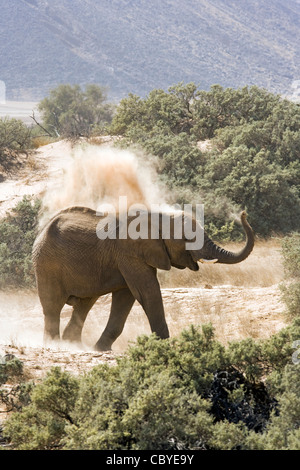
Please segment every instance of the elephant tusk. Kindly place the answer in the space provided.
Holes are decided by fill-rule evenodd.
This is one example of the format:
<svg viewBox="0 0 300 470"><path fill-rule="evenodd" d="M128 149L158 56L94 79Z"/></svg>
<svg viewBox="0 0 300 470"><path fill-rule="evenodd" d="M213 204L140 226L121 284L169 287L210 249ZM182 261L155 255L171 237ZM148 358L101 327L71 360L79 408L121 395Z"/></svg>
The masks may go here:
<svg viewBox="0 0 300 470"><path fill-rule="evenodd" d="M217 260L219 259L206 260L208 259L199 259L198 261L203 264L213 264L219 261Z"/></svg>

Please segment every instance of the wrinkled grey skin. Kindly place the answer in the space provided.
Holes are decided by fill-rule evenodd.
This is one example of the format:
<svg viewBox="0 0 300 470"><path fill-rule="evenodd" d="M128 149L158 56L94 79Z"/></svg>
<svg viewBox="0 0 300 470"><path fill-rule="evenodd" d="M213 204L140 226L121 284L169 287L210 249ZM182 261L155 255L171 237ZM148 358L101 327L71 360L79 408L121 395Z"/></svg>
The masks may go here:
<svg viewBox="0 0 300 470"><path fill-rule="evenodd" d="M188 268L194 271L199 269L197 260L215 260L220 263L232 264L241 262L251 253L254 243L254 237L252 229L246 220L246 214L242 211L241 220L246 236L245 247L237 254L221 249L204 234L204 244L201 250L187 251L185 247L186 240L171 239L112 239L100 240L95 232L100 219L94 210L81 207L72 207L60 212L50 220L37 237L33 249L33 261L35 270L38 292L44 315L44 340L58 339L60 335L60 314L65 303L73 306L72 316L63 333L63 340L80 342L82 329L88 312L99 297L112 292L112 301L109 319L105 329L95 346L95 350L108 350L121 333L128 315L136 299L141 304L148 318L152 331L162 338L170 337L166 322L160 288L157 278L157 269L170 270L171 266L181 269Z"/></svg>

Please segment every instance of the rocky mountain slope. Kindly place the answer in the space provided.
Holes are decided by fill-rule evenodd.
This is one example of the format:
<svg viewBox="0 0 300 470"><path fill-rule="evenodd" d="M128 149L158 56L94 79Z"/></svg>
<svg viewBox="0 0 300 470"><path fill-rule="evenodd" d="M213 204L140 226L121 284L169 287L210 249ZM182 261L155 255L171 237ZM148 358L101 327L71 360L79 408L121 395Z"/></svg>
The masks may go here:
<svg viewBox="0 0 300 470"><path fill-rule="evenodd" d="M255 0L191 0L184 2L177 0L160 1L134 0L75 0L71 2L67 0L0 0L0 79L6 83L7 99L39 101L52 88L61 83L98 83L109 87L111 98L118 99L130 92L143 95L154 88L165 88L181 81L193 81L205 89L215 83L235 87L255 84L280 93L290 93L292 85L299 77L300 54L299 50L300 34L300 0L277 0L262 2Z"/></svg>

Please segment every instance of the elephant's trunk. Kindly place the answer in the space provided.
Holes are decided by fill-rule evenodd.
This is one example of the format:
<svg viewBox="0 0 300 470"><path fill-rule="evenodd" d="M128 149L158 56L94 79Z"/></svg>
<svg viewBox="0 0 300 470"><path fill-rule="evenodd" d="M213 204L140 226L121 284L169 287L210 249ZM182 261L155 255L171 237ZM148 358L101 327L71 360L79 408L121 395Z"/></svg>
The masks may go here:
<svg viewBox="0 0 300 470"><path fill-rule="evenodd" d="M207 241L207 251L209 251L209 259L213 259L215 263L231 264L235 264L240 262L244 260L248 257L252 250L254 245L254 234L252 229L246 219L246 213L244 210L241 214L241 220L246 236L246 243L240 252L236 253L231 252L224 249L220 247L214 243L210 240Z"/></svg>

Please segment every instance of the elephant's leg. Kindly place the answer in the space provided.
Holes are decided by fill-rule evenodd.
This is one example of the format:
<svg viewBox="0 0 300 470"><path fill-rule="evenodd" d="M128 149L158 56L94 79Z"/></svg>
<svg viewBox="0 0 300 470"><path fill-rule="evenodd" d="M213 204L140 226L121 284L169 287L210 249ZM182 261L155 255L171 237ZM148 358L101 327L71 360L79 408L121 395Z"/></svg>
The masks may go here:
<svg viewBox="0 0 300 470"><path fill-rule="evenodd" d="M60 333L59 329L60 325L60 314L62 306L60 307L51 308L51 312L47 308L43 308L44 314L44 343L49 343L49 341L58 340L60 339Z"/></svg>
<svg viewBox="0 0 300 470"><path fill-rule="evenodd" d="M156 285L153 286L149 292L143 293L140 302L147 316L152 332L162 339L165 339L169 337L169 332L167 324L165 318L165 314L161 294L160 287L158 281L157 281Z"/></svg>
<svg viewBox="0 0 300 470"><path fill-rule="evenodd" d="M44 342L46 343L60 338L60 314L63 307L65 303L65 297L60 285L56 281L55 279L50 279L48 278L45 283L43 280L39 279L38 286L38 293L43 310L44 318Z"/></svg>
<svg viewBox="0 0 300 470"><path fill-rule="evenodd" d="M128 288L125 288L112 293L112 301L110 315L106 326L100 338L96 344L94 349L101 351L106 350L110 350L113 343L118 337L122 333L125 322L135 300L135 299L131 292Z"/></svg>
<svg viewBox="0 0 300 470"><path fill-rule="evenodd" d="M84 323L88 313L96 301L98 297L94 297L92 298L77 298L72 305L74 305L72 315L63 333L63 340L81 343L81 335Z"/></svg>
<svg viewBox="0 0 300 470"><path fill-rule="evenodd" d="M143 308L147 316L152 332L157 334L160 338L164 339L169 337L169 330L166 322L160 286L156 276L156 269L141 262L136 262L132 269L129 270L127 266L121 269L124 278L134 297L136 298Z"/></svg>
<svg viewBox="0 0 300 470"><path fill-rule="evenodd" d="M53 298L47 298L41 297L41 303L43 308L44 318L44 342L46 343L50 341L60 339L60 314L64 304L64 300L53 302Z"/></svg>

